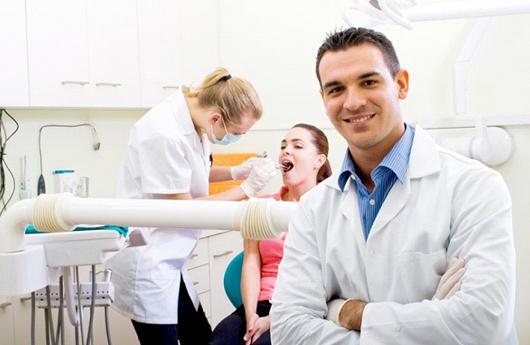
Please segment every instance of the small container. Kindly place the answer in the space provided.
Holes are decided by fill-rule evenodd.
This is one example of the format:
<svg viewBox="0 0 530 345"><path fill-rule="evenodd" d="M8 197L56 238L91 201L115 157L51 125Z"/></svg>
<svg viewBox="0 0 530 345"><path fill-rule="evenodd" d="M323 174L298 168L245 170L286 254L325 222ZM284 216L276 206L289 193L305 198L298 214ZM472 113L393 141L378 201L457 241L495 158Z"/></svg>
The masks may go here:
<svg viewBox="0 0 530 345"><path fill-rule="evenodd" d="M75 171L67 169L57 170L53 171L54 179L54 193L69 193L74 194L76 187L74 179L75 175Z"/></svg>
<svg viewBox="0 0 530 345"><path fill-rule="evenodd" d="M89 196L89 178L87 177L82 177L79 179L79 183L78 183L76 196L86 198L90 197Z"/></svg>

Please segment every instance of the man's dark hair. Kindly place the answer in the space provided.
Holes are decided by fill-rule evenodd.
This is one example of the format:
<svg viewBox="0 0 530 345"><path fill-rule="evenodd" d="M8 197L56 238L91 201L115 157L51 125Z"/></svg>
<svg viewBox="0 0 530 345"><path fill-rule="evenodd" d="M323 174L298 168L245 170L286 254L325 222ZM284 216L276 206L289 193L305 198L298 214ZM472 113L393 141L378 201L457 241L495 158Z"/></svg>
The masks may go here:
<svg viewBox="0 0 530 345"><path fill-rule="evenodd" d="M363 44L372 44L379 48L383 54L386 63L392 75L395 76L400 69L400 64L393 45L389 39L384 35L371 29L350 27L350 28L340 31L336 31L328 34L325 40L318 50L316 64L316 74L321 86L321 81L319 71L319 65L324 54L328 51L334 52L347 49L354 46L359 46Z"/></svg>

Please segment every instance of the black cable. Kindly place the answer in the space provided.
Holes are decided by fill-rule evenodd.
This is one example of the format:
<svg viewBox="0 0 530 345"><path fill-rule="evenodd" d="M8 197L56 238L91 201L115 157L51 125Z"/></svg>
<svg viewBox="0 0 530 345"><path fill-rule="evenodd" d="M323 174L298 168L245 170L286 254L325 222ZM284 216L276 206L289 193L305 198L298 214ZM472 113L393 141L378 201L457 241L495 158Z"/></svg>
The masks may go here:
<svg viewBox="0 0 530 345"><path fill-rule="evenodd" d="M0 211L0 216L7 208L7 206L12 199L16 189L14 176L11 170L5 161L4 157L6 154L6 149L7 143L13 136L17 132L20 127L18 123L4 108L0 108L0 177L1 181L0 186L0 199L3 205ZM6 202L5 197L6 188L5 179L5 168L8 171L10 176L13 183L13 188ZM15 123L16 128L8 135L3 118L3 114L5 114ZM3 138L5 134L5 140Z"/></svg>
<svg viewBox="0 0 530 345"><path fill-rule="evenodd" d="M30 333L31 340L30 338L31 345L35 345L35 327L36 307L36 300L35 291L31 292L31 335Z"/></svg>
<svg viewBox="0 0 530 345"><path fill-rule="evenodd" d="M1 215L6 211L7 207L7 206L12 199L14 195L15 191L15 184L16 184L13 172L12 171L6 162L4 162L5 167L8 171L12 182L13 187L11 191L7 200L7 201L4 200L4 196L2 193L2 200L3 206L0 212L0 216Z"/></svg>
<svg viewBox="0 0 530 345"><path fill-rule="evenodd" d="M61 340L61 344L64 345L65 343L65 337L64 314L64 284L63 277L62 275L59 279L59 308L58 315L57 336L56 334L57 343L59 343L59 337Z"/></svg>

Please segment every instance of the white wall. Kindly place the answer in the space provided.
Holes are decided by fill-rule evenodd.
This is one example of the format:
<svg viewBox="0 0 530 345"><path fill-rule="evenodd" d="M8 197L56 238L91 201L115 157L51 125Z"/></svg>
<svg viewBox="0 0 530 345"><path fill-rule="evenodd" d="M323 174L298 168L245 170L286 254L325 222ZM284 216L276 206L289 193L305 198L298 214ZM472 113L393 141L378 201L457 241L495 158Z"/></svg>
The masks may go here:
<svg viewBox="0 0 530 345"><path fill-rule="evenodd" d="M345 26L340 14L345 1L317 0L277 1L258 2L239 0L219 0L219 30L221 63L231 69L232 74L249 79L257 88L265 107L264 119L253 130L236 144L226 147L215 147L216 152L260 152L266 150L273 159L277 156L285 130L298 122L308 122L324 128L331 145L330 159L333 167L338 170L345 148L344 141L331 127L324 113L314 69L316 51L327 32ZM92 110L31 110L7 109L20 125L20 129L7 144L5 158L13 171L18 185L21 155L29 155L31 180L34 196L38 174L38 127L45 124L74 124L90 121L94 122L101 137L101 151L93 151L91 133L87 128L69 129L46 129L43 133L43 166L48 188L53 188L52 170L60 168L75 169L79 176L89 176L91 184L90 197L112 197L130 126L143 114L145 110L110 111ZM394 42L403 67L410 71L411 83L410 97L402 104L408 122L435 116L443 117L453 116L452 65L472 25L473 19L441 22L417 23L414 30L410 31L396 26L380 27ZM474 113L495 114L530 114L530 104L526 80L530 79L530 51L527 47L530 33L530 14L495 19L477 53L468 84L469 110ZM512 194L514 205L514 226L517 254L517 296L516 321L521 345L530 343L530 295L530 240L529 236L530 184L525 179L530 173L530 128L526 126L507 127L515 139L517 148L511 160L497 169L502 173ZM276 191L282 181L278 176L265 192ZM4 116L8 131L13 128ZM8 176L8 192L12 186ZM17 188L14 199L18 196Z"/></svg>

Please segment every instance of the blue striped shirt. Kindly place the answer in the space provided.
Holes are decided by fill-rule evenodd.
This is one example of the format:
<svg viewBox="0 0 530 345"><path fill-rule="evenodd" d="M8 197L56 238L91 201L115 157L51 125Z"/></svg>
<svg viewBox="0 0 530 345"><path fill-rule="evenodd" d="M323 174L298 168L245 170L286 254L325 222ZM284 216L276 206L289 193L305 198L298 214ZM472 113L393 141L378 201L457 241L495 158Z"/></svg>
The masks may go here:
<svg viewBox="0 0 530 345"><path fill-rule="evenodd" d="M375 186L371 194L364 185L355 171L355 166L349 151L347 149L342 165L338 181L341 191L343 191L348 178L352 177L356 184L359 207L365 240L367 239L371 228L382 205L385 199L397 179L403 184L408 165L415 130L414 126L406 125L406 129L404 134L380 163L370 174Z"/></svg>

